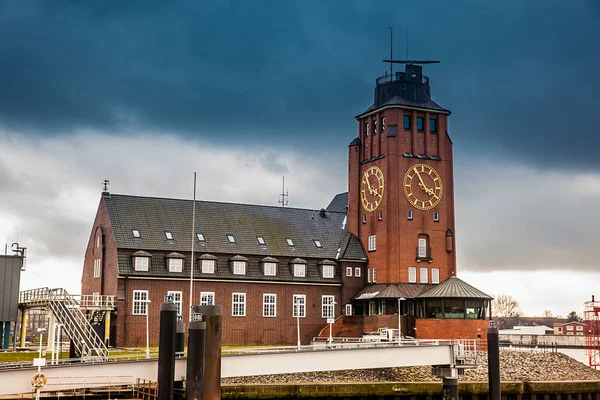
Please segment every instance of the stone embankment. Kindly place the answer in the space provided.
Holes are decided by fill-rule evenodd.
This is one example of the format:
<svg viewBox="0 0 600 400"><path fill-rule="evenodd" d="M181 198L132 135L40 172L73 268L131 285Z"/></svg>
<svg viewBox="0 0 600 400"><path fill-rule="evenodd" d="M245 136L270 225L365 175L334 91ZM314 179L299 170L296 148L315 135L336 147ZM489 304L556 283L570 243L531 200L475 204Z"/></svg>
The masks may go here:
<svg viewBox="0 0 600 400"><path fill-rule="evenodd" d="M500 357L501 382L568 381L600 381L600 372L561 353L543 353L501 350ZM340 382L433 382L442 380L432 376L430 367L425 366L421 367L412 367L338 371L272 375L222 379L224 384L258 384ZM481 382L487 382L487 353L480 351L478 368L467 371L460 381Z"/></svg>

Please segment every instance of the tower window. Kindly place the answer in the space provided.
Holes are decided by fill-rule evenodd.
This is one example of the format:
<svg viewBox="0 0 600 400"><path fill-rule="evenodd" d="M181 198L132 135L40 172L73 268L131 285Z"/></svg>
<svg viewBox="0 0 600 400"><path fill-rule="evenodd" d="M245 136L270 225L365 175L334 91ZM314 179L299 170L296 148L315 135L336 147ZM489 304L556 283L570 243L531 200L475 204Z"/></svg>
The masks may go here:
<svg viewBox="0 0 600 400"><path fill-rule="evenodd" d="M368 137L369 135L369 125L367 122L365 126L366 127L366 131L365 136Z"/></svg>
<svg viewBox="0 0 600 400"><path fill-rule="evenodd" d="M410 130L411 128L411 119L410 115L404 115L403 120L403 128L406 130Z"/></svg>
<svg viewBox="0 0 600 400"><path fill-rule="evenodd" d="M434 212L433 214L433 218L434 222L439 222L439 212Z"/></svg>
<svg viewBox="0 0 600 400"><path fill-rule="evenodd" d="M366 214L363 214L363 218L362 223L365 224L366 224Z"/></svg>
<svg viewBox="0 0 600 400"><path fill-rule="evenodd" d="M439 268L432 268L431 273L431 283L434 284L439 284Z"/></svg>
<svg viewBox="0 0 600 400"><path fill-rule="evenodd" d="M368 251L375 251L376 249L376 235L372 235L368 236Z"/></svg>
<svg viewBox="0 0 600 400"><path fill-rule="evenodd" d="M417 130L421 132L424 131L424 118L422 117L417 117Z"/></svg>
<svg viewBox="0 0 600 400"><path fill-rule="evenodd" d="M433 118L430 118L429 122L430 128L430 132L433 133L437 133L437 119Z"/></svg>
<svg viewBox="0 0 600 400"><path fill-rule="evenodd" d="M375 121L377 120L373 121L373 135L374 137L377 133L377 121Z"/></svg>
<svg viewBox="0 0 600 400"><path fill-rule="evenodd" d="M382 211L379 211L378 214L378 219L380 222L383 218L383 214Z"/></svg>
<svg viewBox="0 0 600 400"><path fill-rule="evenodd" d="M413 218L413 210L408 210L407 213L407 218L408 220L412 220Z"/></svg>
<svg viewBox="0 0 600 400"><path fill-rule="evenodd" d="M355 267L354 273L355 277L361 277L361 268L359 267Z"/></svg>
<svg viewBox="0 0 600 400"><path fill-rule="evenodd" d="M381 131L384 132L385 130L385 117L382 117L381 122Z"/></svg>
<svg viewBox="0 0 600 400"><path fill-rule="evenodd" d="M373 268L372 271L372 282L374 283L378 282L376 280L376 268Z"/></svg>
<svg viewBox="0 0 600 400"><path fill-rule="evenodd" d="M421 267L420 270L420 283L428 283L428 268L425 267Z"/></svg>
<svg viewBox="0 0 600 400"><path fill-rule="evenodd" d="M352 267L346 267L346 276L348 277L352 277Z"/></svg>
<svg viewBox="0 0 600 400"><path fill-rule="evenodd" d="M416 283L416 267L409 267L408 270L408 279L409 283Z"/></svg>

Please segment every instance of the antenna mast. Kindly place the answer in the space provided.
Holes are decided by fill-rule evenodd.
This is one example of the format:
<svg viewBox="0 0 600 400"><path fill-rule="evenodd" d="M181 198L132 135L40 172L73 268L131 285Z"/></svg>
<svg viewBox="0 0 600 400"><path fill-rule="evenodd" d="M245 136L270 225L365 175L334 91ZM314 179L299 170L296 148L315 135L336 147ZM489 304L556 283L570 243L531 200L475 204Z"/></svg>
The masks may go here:
<svg viewBox="0 0 600 400"><path fill-rule="evenodd" d="M109 180L105 179L104 179L102 183L103 187L103 191L105 192L109 192L108 191Z"/></svg>
<svg viewBox="0 0 600 400"><path fill-rule="evenodd" d="M390 60L393 60L393 26L389 26L390 34ZM390 62L390 75L393 75L393 63Z"/></svg>
<svg viewBox="0 0 600 400"><path fill-rule="evenodd" d="M285 189L285 177L283 173L282 180L283 178L282 193L278 196L280 196L280 199L278 199L278 203L282 205L282 207L286 207L284 206L288 205L288 193Z"/></svg>

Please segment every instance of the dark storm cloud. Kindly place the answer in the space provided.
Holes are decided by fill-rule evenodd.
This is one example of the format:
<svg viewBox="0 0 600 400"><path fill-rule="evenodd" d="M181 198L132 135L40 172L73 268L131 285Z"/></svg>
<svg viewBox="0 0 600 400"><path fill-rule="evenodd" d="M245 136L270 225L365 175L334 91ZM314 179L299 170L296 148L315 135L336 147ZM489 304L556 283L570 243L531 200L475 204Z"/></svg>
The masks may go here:
<svg viewBox="0 0 600 400"><path fill-rule="evenodd" d="M595 156L600 140L594 117L596 94L600 89L600 57L596 49L600 31L600 11L596 2L520 1L436 1L413 3L272 1L244 2L98 2L80 3L13 0L0 5L0 124L8 128L40 134L66 134L86 128L104 131L167 131L190 136L201 136L219 142L235 140L301 143L305 147L324 147L349 142L357 131L353 117L370 105L374 79L388 67L380 62L388 53L388 25L395 25L395 56L405 56L404 26L408 20L411 57L442 59L443 65L426 67L435 100L454 111L450 132L462 155L501 152L545 166L600 166Z"/></svg>

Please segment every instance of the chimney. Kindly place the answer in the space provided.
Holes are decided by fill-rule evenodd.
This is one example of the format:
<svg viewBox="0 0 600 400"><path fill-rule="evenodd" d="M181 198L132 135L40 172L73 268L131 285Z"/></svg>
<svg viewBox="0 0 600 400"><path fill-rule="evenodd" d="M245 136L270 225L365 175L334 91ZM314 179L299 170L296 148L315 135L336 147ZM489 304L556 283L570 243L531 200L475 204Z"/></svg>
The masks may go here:
<svg viewBox="0 0 600 400"><path fill-rule="evenodd" d="M103 186L102 197L110 196L110 194L108 190L109 181L110 180L104 179L102 183Z"/></svg>

